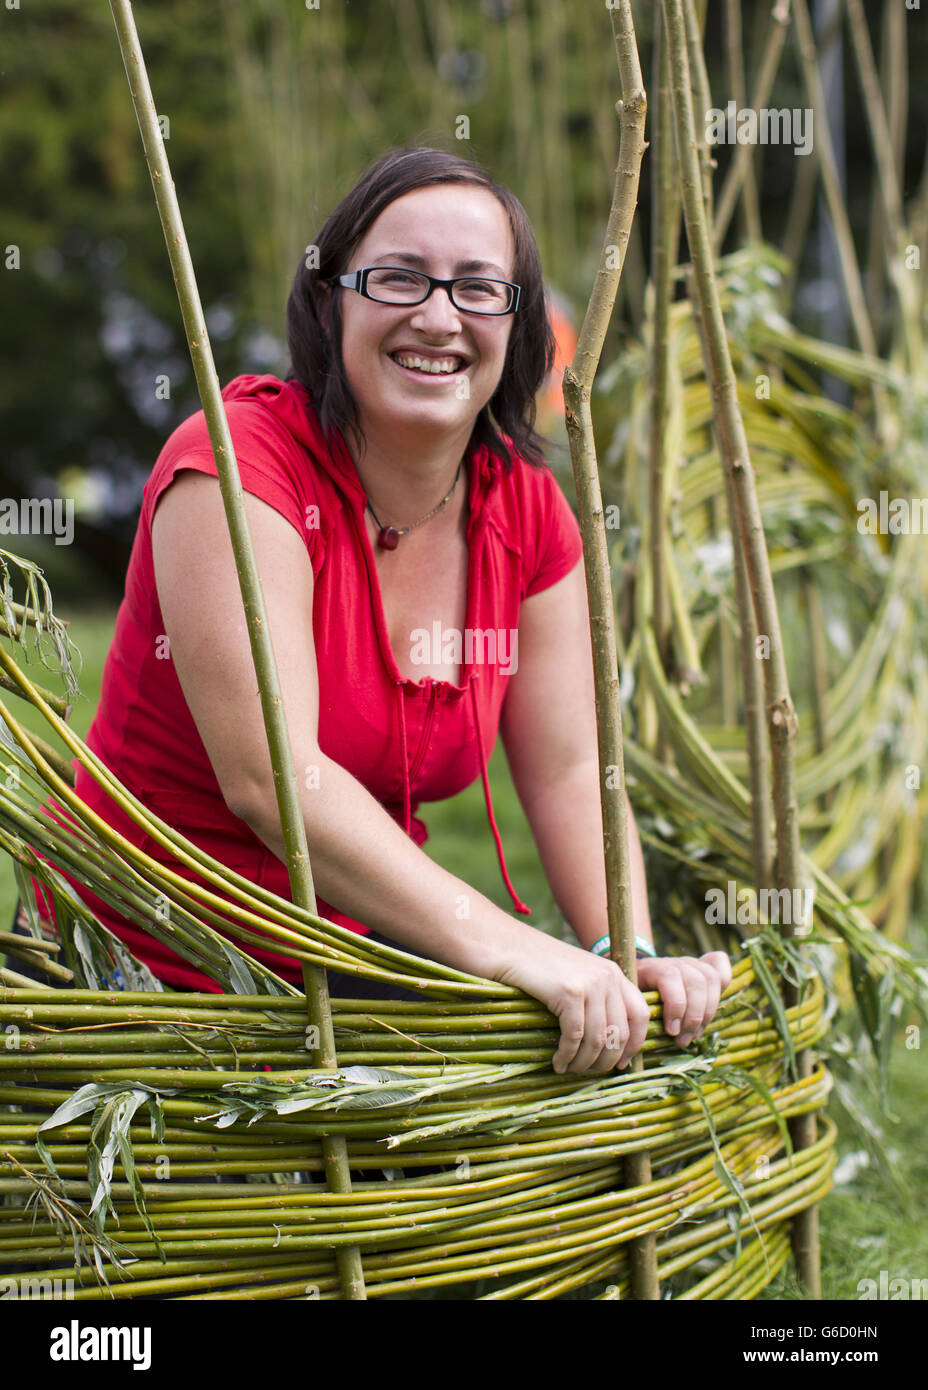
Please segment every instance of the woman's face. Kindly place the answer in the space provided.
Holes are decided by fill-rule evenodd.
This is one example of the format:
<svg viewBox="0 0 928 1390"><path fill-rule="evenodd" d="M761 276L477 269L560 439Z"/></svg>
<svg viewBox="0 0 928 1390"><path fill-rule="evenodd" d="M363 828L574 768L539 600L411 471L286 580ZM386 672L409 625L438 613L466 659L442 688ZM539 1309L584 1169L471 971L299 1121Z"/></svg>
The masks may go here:
<svg viewBox="0 0 928 1390"><path fill-rule="evenodd" d="M435 289L426 301L413 306L376 303L350 290L341 290L342 356L349 385L358 407L362 429L368 440L419 433L436 436L461 434L465 443L478 413L493 395L501 378L513 315L483 316L456 309L443 289ZM460 184L427 186L398 198L381 213L356 248L345 271L380 265L408 266L443 279L470 274L511 281L514 250L508 218L503 207L488 190ZM454 358L452 372L424 372L399 365L396 355L447 363Z"/></svg>

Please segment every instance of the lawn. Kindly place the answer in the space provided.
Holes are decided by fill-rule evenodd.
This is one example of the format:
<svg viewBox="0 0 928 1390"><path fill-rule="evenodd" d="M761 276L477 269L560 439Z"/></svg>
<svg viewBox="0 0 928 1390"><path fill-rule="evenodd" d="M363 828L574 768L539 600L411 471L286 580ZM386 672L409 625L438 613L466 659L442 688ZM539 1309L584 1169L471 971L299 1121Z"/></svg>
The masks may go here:
<svg viewBox="0 0 928 1390"><path fill-rule="evenodd" d="M61 602L54 605L58 616L69 623L69 635L79 650L81 659L78 678L82 693L74 701L70 724L82 738L86 735L93 718L99 694L103 665L113 634L117 610L113 604L102 602L86 607ZM5 930L12 919L17 899L17 893L11 860L0 852L0 923ZM4 692L3 697L8 703L12 714L29 730L55 743L44 718L26 702ZM34 682L56 692L64 692L63 683L33 658L23 664L24 669ZM17 648L17 660L22 659Z"/></svg>

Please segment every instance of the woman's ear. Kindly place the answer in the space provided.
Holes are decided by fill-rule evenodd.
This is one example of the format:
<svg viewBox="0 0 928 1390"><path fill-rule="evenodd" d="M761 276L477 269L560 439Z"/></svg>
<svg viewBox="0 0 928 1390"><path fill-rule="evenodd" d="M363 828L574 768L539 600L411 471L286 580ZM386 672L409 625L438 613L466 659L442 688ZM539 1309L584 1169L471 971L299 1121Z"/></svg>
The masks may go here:
<svg viewBox="0 0 928 1390"><path fill-rule="evenodd" d="M332 356L329 345L333 337L333 315L334 301L331 284L320 282L317 286L318 294L316 305L317 314L322 330L322 340L321 344L324 363L329 364Z"/></svg>
<svg viewBox="0 0 928 1390"><path fill-rule="evenodd" d="M332 286L326 282L319 281L316 286L317 294L317 312L322 326L327 335L331 335L332 329L332 307L333 301Z"/></svg>

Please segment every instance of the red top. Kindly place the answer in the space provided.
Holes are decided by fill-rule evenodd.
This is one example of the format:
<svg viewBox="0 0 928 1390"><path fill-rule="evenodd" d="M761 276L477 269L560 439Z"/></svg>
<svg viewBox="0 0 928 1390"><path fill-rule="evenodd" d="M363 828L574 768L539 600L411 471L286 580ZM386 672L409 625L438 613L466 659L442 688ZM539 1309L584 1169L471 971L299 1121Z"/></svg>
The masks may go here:
<svg viewBox="0 0 928 1390"><path fill-rule="evenodd" d="M501 650L493 662L478 630L517 631L521 600L555 583L573 568L582 552L578 523L551 470L516 457L509 475L484 445L467 449L469 570L465 630L477 636L462 652L461 686L427 677L417 682L400 675L391 652L374 557L364 520L367 497L342 438L329 450L305 387L270 375L236 377L222 392L243 487L273 507L302 535L314 573L313 623L319 682L319 747L362 783L420 846L428 836L416 813L419 803L452 797L481 776L501 870L517 910L525 912L509 881L493 815L486 766L495 744L508 677ZM143 504L88 745L145 805L216 859L289 901L286 866L228 809L168 654L154 571L150 528L157 501L182 468L217 474L202 410L184 421L166 441L144 490ZM86 902L161 980L184 989L216 991L217 985L81 887ZM79 797L147 854L188 878L193 875L133 824L75 761ZM252 946L248 951L293 984L302 982L298 961ZM362 933L369 930L319 898L319 915Z"/></svg>

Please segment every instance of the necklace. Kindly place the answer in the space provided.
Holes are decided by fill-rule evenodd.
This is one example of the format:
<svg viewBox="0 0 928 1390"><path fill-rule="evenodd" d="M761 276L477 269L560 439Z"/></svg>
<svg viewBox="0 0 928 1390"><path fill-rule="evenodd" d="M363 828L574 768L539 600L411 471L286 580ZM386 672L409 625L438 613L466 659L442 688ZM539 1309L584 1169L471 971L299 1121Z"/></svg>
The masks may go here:
<svg viewBox="0 0 928 1390"><path fill-rule="evenodd" d="M375 523L379 529L378 544L381 548L388 550L396 550L400 537L415 529L440 511L453 496L460 473L462 464L459 463L455 478L449 491L436 507L411 525L399 528L392 526L384 526L377 517L369 500L367 504Z"/></svg>

